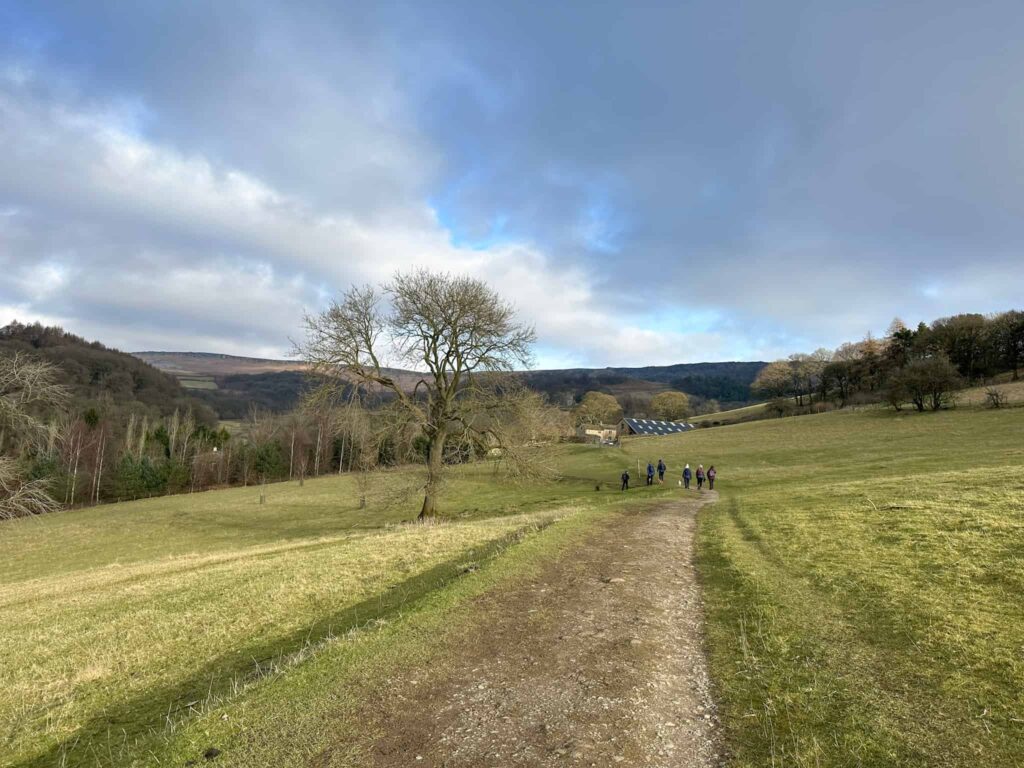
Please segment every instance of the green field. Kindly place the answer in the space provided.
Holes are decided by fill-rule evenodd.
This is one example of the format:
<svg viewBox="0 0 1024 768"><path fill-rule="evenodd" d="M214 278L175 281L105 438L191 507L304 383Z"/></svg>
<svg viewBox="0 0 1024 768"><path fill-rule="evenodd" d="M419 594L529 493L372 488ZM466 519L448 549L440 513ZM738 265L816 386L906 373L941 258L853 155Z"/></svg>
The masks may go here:
<svg viewBox="0 0 1024 768"><path fill-rule="evenodd" d="M705 582L713 672L721 687L729 739L739 765L917 765L922 766L1019 765L1024 744L1024 609L1019 598L1024 582L1024 409L1001 413L961 411L899 417L885 412L830 415L760 423L711 434L708 448L728 456L730 490L701 525L700 566ZM739 438L746 435L752 440L745 450Z"/></svg>
<svg viewBox="0 0 1024 768"><path fill-rule="evenodd" d="M594 481L585 476L529 488L497 482L489 466L455 470L446 499L450 519L439 525L403 525L417 512L417 473L402 471L374 473L363 510L354 478L346 476L267 486L267 504L259 504L259 489L251 487L96 507L3 524L0 548L6 584L0 600L0 641L7 650L0 672L0 764L33 765L121 763L145 750L174 754L173 736L180 725L216 705L232 702L263 675L290 666L333 638L396 615L453 579L472 562L485 559L525 533L621 501L616 493L594 493Z"/></svg>
<svg viewBox="0 0 1024 768"><path fill-rule="evenodd" d="M672 483L624 495L630 504L681 493L674 481L683 462L718 466L721 501L701 513L698 558L705 589L710 658L724 717L726 739L736 765L1019 766L1024 736L1024 409L960 409L935 413L898 413L878 409L763 421L666 437L630 439L621 449L564 445L557 458L564 480L528 486L501 484L486 466L458 469L447 493L448 522L430 526L404 525L416 509L414 475L406 470L375 474L364 510L351 476L269 486L265 506L253 487L100 507L4 524L0 529L0 559L5 565L0 625L6 663L0 667L0 764L31 765L181 765L211 744L231 749L232 765L302 765L325 744L327 720L341 728L377 677L402 664L426 663L442 635L470 617L472 595L521 577L623 501L616 480L623 467L664 457ZM335 764L359 764L356 756L335 755Z"/></svg>
<svg viewBox="0 0 1024 768"><path fill-rule="evenodd" d="M766 409L766 403L758 403L748 406L694 417L688 421L695 424L729 424L760 417Z"/></svg>
<svg viewBox="0 0 1024 768"><path fill-rule="evenodd" d="M183 388L190 389L215 390L219 388L214 379L208 376L197 376L190 375L186 376L179 376L179 381Z"/></svg>

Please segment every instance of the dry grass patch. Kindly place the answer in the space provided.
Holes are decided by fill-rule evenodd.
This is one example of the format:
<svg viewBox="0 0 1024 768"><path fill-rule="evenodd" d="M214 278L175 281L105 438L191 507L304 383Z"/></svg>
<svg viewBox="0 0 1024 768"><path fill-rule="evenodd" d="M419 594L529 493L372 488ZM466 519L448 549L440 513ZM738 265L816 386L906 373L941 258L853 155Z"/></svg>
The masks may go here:
<svg viewBox="0 0 1024 768"><path fill-rule="evenodd" d="M538 497L504 488L505 505L493 505L503 489L481 489L494 480L470 474L454 478L452 505L472 496L475 505L451 520L429 525L401 523L405 512L375 503L391 493L380 487L367 509L338 510L338 479L270 488L268 505L256 506L254 489L242 489L105 507L12 526L0 550L10 553L9 580L0 599L0 643L5 649L5 662L0 669L0 764L53 764L65 748L74 744L72 763L91 764L113 733L128 743L142 734L168 727L238 693L259 677L302 659L321 642L382 617L391 616L521 532L542 527L577 508L540 502L552 489L537 490ZM515 504L540 507L535 513L514 512ZM563 498L574 489L559 487Z"/></svg>
<svg viewBox="0 0 1024 768"><path fill-rule="evenodd" d="M987 406L991 404L989 394L990 390L998 393L1003 399L1003 405L1014 406L1024 404L1024 379L1023 381L997 383L990 386L977 387L966 390L958 394L957 401L958 405L973 406Z"/></svg>

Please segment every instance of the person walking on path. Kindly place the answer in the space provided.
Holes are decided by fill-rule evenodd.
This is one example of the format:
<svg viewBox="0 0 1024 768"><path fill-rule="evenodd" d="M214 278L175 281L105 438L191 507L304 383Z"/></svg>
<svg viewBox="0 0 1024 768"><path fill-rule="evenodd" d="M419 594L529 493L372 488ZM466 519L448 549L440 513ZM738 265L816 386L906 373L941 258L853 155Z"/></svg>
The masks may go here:
<svg viewBox="0 0 1024 768"><path fill-rule="evenodd" d="M711 465L707 472L707 478L709 486L709 490L714 490L714 484L716 476L716 471L714 465Z"/></svg>
<svg viewBox="0 0 1024 768"><path fill-rule="evenodd" d="M624 470L621 476L621 490L624 491L628 490L630 477L628 470Z"/></svg>
<svg viewBox="0 0 1024 768"><path fill-rule="evenodd" d="M655 467L648 461L647 470L647 485L652 486L654 481Z"/></svg>
<svg viewBox="0 0 1024 768"><path fill-rule="evenodd" d="M664 462L663 459L659 459L657 467L659 484L664 484L664 477L667 470L667 467Z"/></svg>
<svg viewBox="0 0 1024 768"><path fill-rule="evenodd" d="M686 464L683 471L682 475L684 484L684 489L689 489L692 476L692 472L689 464Z"/></svg>
<svg viewBox="0 0 1024 768"><path fill-rule="evenodd" d="M698 490L702 489L705 478L705 472L702 464L697 467L696 474L697 484Z"/></svg>

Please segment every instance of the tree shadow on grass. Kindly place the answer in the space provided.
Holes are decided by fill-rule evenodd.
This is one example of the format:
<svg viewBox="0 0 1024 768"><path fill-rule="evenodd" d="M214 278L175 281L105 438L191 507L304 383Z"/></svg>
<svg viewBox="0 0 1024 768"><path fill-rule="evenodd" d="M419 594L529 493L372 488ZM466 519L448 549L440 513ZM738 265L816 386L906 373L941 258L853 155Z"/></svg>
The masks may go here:
<svg viewBox="0 0 1024 768"><path fill-rule="evenodd" d="M212 659L188 678L167 686L151 688L110 706L82 724L75 735L30 758L14 764L11 768L47 768L122 763L126 753L142 740L165 728L168 721L179 722L202 712L204 703L229 698L241 683L252 682L269 673L280 660L331 638L382 619L392 618L432 593L474 570L469 564L494 557L523 537L527 530L521 529L488 544L472 548L449 560L388 587L377 595L333 613L289 634L253 642ZM534 531L550 524L542 522ZM37 720L46 720L45 712Z"/></svg>

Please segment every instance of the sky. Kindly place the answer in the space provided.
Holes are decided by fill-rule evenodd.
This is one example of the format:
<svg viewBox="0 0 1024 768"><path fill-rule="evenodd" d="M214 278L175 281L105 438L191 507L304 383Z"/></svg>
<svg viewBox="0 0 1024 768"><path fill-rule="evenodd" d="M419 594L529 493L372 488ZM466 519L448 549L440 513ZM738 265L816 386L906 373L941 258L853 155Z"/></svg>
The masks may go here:
<svg viewBox="0 0 1024 768"><path fill-rule="evenodd" d="M387 281L396 271L419 267L481 277L515 304L522 320L537 326L537 367L612 366L769 359L882 333L895 315L911 323L962 312L995 312L1024 304L1024 6L1015 2L584 2L175 2L0 2L0 320L42 321L125 350L180 350L278 357L300 337L302 314L322 309L352 285Z"/></svg>

